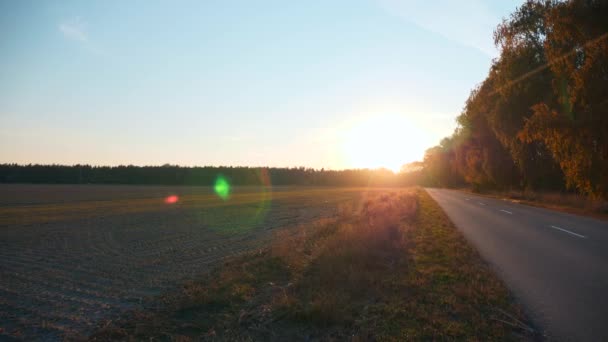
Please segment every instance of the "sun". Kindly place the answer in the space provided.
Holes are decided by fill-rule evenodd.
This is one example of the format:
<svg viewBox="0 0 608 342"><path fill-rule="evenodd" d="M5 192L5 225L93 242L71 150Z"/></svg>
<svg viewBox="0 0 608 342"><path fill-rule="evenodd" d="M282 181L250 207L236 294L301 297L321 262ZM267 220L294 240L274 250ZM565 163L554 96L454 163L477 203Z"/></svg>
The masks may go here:
<svg viewBox="0 0 608 342"><path fill-rule="evenodd" d="M343 138L343 150L346 163L348 168L386 168L398 173L403 164L420 159L423 155L425 147L423 143L422 131L409 119L403 115L378 115L363 119L353 124L346 132Z"/></svg>

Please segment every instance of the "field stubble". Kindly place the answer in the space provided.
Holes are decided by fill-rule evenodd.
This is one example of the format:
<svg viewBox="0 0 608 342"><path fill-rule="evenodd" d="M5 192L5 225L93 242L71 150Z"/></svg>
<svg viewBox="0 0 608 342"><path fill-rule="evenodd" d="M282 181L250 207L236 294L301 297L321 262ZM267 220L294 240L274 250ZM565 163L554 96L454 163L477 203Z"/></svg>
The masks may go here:
<svg viewBox="0 0 608 342"><path fill-rule="evenodd" d="M277 229L315 221L335 215L342 205L357 206L367 190L359 188L244 188L236 189L228 201L219 200L208 188L185 188L115 186L2 185L0 199L0 337L27 339L35 338L54 339L85 337L102 320L108 321L126 311L140 306L146 299L164 292L217 266L224 257L259 248L267 243ZM179 202L167 205L162 199L171 194L179 195Z"/></svg>

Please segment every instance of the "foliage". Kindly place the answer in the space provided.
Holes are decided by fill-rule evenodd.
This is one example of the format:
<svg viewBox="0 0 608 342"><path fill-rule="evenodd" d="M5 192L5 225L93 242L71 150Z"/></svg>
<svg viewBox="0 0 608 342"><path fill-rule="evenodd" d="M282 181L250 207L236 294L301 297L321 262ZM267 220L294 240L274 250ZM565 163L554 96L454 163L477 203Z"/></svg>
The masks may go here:
<svg viewBox="0 0 608 342"><path fill-rule="evenodd" d="M454 179L458 177L475 187L506 189L559 190L575 190L588 196L608 198L608 3L602 1L572 0L566 2L529 0L498 26L493 37L501 55L493 62L486 79L471 94L462 113L458 118L459 127L449 139L449 147L444 143L427 151L424 166L435 185L454 185Z"/></svg>

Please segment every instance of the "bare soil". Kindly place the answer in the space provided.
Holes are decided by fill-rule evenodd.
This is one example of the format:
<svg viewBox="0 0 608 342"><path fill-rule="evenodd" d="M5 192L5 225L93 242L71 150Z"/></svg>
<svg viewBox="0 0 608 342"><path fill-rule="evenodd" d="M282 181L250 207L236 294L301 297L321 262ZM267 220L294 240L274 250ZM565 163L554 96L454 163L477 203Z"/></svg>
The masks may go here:
<svg viewBox="0 0 608 342"><path fill-rule="evenodd" d="M147 299L167 291L218 266L225 257L256 249L266 244L277 229L315 221L335 215L340 205L347 202L357 204L368 190L359 188L237 188L227 201L220 200L207 187L172 187L73 185L0 185L0 339L34 339L55 340L86 337L100 321L107 321L141 305ZM168 195L179 195L179 201L173 205L163 202Z"/></svg>

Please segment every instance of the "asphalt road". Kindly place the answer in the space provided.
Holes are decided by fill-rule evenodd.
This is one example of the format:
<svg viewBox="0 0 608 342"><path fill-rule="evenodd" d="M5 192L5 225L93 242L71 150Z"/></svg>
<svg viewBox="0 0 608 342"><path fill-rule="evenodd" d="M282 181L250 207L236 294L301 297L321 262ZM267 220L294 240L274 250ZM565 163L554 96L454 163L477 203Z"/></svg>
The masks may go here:
<svg viewBox="0 0 608 342"><path fill-rule="evenodd" d="M536 326L544 332L549 340L568 341L608 341L608 222L519 204L504 200L487 198L453 190L427 189L428 193L435 199L465 236L477 249L486 261L490 263L530 314Z"/></svg>

